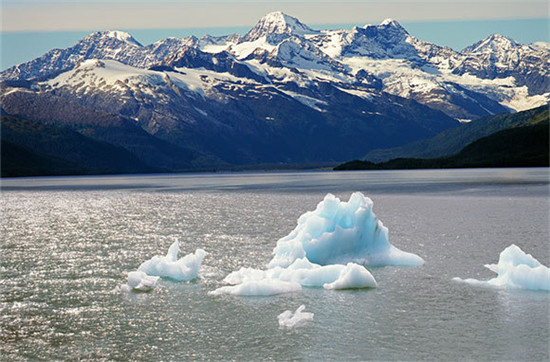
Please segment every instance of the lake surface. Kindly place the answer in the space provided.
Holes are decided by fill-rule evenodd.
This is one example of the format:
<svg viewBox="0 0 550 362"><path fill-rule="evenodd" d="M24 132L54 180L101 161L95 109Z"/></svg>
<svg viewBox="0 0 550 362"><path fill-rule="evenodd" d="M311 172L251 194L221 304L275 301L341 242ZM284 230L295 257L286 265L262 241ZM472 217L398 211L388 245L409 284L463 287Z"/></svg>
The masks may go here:
<svg viewBox="0 0 550 362"><path fill-rule="evenodd" d="M549 169L525 169L333 172L288 172L69 177L2 179L0 266L0 353L3 359L248 360L550 360L550 293L479 287L453 281L452 277L490 279L494 275L482 265L497 262L500 251L514 243L546 265L550 265L549 196ZM206 293L217 288L227 274L242 267L264 268L278 239L292 231L300 214L314 209L328 191L345 200L357 190L374 200L374 212L390 231L390 242L401 249L420 255L427 262L421 267L387 267L369 268L379 285L376 289L328 291L321 288L303 288L303 292L264 297L211 296ZM174 240L179 238L183 255L202 247L207 253L199 280L187 283L165 280L151 293L120 293L112 290L126 281L126 274L154 255L164 254ZM314 316L313 324L290 330L279 329L277 315L288 309L294 310L303 303Z"/></svg>

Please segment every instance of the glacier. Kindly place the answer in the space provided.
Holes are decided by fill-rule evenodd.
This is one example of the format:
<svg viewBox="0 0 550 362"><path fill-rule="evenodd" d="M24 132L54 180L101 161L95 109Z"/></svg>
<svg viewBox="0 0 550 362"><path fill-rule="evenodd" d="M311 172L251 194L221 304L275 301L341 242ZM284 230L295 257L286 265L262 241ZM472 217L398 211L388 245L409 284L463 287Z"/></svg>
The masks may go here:
<svg viewBox="0 0 550 362"><path fill-rule="evenodd" d="M453 280L467 283L472 285L491 286L505 288L550 291L550 268L543 265L531 255L524 252L521 248L514 244L512 244L500 253L498 264L487 264L484 266L498 275L496 277L486 281L474 279L463 279L456 277Z"/></svg>
<svg viewBox="0 0 550 362"><path fill-rule="evenodd" d="M147 274L147 275L168 278L178 281L189 281L197 278L198 276L202 261L206 254L206 252L202 249L196 249L195 253L186 255L178 260L179 246L179 241L176 240L169 248L166 256L156 256L144 262L139 266L138 270Z"/></svg>
<svg viewBox="0 0 550 362"><path fill-rule="evenodd" d="M358 191L352 194L348 202L341 201L332 194L327 194L314 211L307 212L299 217L297 227L287 236L279 240L273 252L274 256L265 270L252 268L242 268L227 275L223 281L226 285L208 293L212 295L230 294L235 295L270 295L298 291L303 287L318 287L332 289L377 288L377 282L366 266L398 265L409 266L422 266L425 260L414 254L402 251L388 242L388 231L372 212L373 202Z"/></svg>
<svg viewBox="0 0 550 362"><path fill-rule="evenodd" d="M286 310L277 317L279 322L279 327L289 329L304 326L313 321L314 313L304 312L305 308L305 305L300 305L294 313L290 310Z"/></svg>

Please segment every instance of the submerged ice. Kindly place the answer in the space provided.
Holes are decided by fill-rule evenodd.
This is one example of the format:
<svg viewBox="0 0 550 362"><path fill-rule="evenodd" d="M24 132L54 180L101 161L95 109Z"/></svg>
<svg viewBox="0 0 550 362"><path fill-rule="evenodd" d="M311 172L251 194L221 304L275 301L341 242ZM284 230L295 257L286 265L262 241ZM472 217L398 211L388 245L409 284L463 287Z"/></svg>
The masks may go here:
<svg viewBox="0 0 550 362"><path fill-rule="evenodd" d="M314 211L307 212L299 218L297 227L288 235L278 241L269 267L289 267L295 260L306 257L310 262L322 265L337 264L343 264L351 262L368 266L393 265L418 266L423 265L423 259L414 254L402 251L389 243L388 238L388 230L377 218L372 209L373 201L361 193L357 192L352 194L348 202L341 201L332 194L327 194Z"/></svg>
<svg viewBox="0 0 550 362"><path fill-rule="evenodd" d="M189 281L198 277L199 271L202 261L206 254L206 252L202 249L197 249L194 254L189 254L179 259L178 260L179 246L179 242L175 241L170 247L166 255L164 256L156 256L144 262L139 266L138 270L152 276L156 276L173 279L179 281Z"/></svg>
<svg viewBox="0 0 550 362"><path fill-rule="evenodd" d="M362 194L356 191L347 202L341 201L332 194L327 194L314 211L307 212L299 218L297 227L287 236L278 241L267 269L242 268L229 274L224 280L226 285L210 293L212 295L226 294L241 295L270 295L299 290L298 286L309 287L322 287L326 289L377 288L377 282L365 266L396 265L418 266L423 264L423 259L416 255L402 251L388 242L388 230L376 217L372 210L373 202Z"/></svg>
<svg viewBox="0 0 550 362"><path fill-rule="evenodd" d="M531 255L524 252L517 246L512 244L500 253L498 264L487 264L484 266L498 275L495 278L485 281L474 279L466 279L454 278L454 280L460 281L475 285L487 285L499 287L504 287L534 290L541 290L550 291L550 268L543 265Z"/></svg>
<svg viewBox="0 0 550 362"><path fill-rule="evenodd" d="M294 313L290 310L285 311L278 316L279 326L282 328L287 328L289 329L304 326L313 321L314 313L304 312L305 308L305 305L301 305Z"/></svg>

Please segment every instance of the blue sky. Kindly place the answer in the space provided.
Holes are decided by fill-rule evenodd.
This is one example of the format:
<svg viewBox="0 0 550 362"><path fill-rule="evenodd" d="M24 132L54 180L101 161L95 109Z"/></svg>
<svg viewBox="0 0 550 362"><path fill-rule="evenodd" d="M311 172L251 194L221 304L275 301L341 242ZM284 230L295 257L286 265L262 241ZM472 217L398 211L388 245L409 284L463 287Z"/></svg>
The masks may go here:
<svg viewBox="0 0 550 362"><path fill-rule="evenodd" d="M350 28L354 25L376 24L389 17L396 19L404 25L411 34L421 39L452 47L458 50L492 33L501 33L524 43L549 40L549 3L545 0L434 0L416 1L410 0L322 1L316 0L286 1L247 0L243 1L215 0L192 1L186 0L156 1L146 0L2 0L1 69L32 59L55 47L62 48L69 47L81 38L94 31L109 29L128 30L141 42L147 44L169 36L203 35L207 33L219 35L235 32L244 33L268 12L280 10L315 28Z"/></svg>

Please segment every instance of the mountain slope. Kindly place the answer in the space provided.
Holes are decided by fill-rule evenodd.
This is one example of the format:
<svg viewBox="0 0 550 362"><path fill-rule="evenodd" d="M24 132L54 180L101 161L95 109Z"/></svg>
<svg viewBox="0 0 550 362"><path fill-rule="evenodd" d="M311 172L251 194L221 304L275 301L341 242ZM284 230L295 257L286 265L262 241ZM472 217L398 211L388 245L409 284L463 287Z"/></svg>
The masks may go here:
<svg viewBox="0 0 550 362"><path fill-rule="evenodd" d="M138 160L134 155L124 149L105 142L96 141L64 127L53 126L9 116L3 115L1 119L2 160L2 176L44 175L65 174L130 173L161 171L161 169L151 167Z"/></svg>
<svg viewBox="0 0 550 362"><path fill-rule="evenodd" d="M385 162L377 163L366 161L353 161L342 164L334 168L336 171L348 170L418 169L447 168L516 167L546 167L550 166L549 140L550 132L548 121L543 124L528 125L515 128L506 129L481 138L466 146L458 153L448 157L421 159L415 158L396 158Z"/></svg>
<svg viewBox="0 0 550 362"><path fill-rule="evenodd" d="M462 148L476 140L494 133L505 129L538 124L548 122L549 116L549 111L548 104L534 109L516 113L517 114L504 114L486 117L464 124L457 128L446 130L432 138L419 141L395 148L374 150L368 153L363 160L374 162L382 162L397 158L430 158L447 156L459 152Z"/></svg>
<svg viewBox="0 0 550 362"><path fill-rule="evenodd" d="M125 117L102 110L92 104L86 105L80 104L77 99L66 97L61 94L49 94L41 92L30 92L24 90L2 95L0 98L3 113L34 122L68 128L90 138L119 146L132 153L151 168L174 169L185 169L192 168L193 158L198 157L196 152L184 147L178 147L157 138L146 132L133 121Z"/></svg>
<svg viewBox="0 0 550 362"><path fill-rule="evenodd" d="M50 119L75 125L92 119L94 123L109 124L112 133L119 127L134 128L133 132L145 131L150 135L183 149L190 149L205 156L196 162L188 158L188 165L212 166L228 164L289 163L339 161L362 154L368 149L390 144L395 145L432 135L444 129L457 126L458 122L443 114L415 102L386 94L372 91L353 94L354 89L338 87L329 82L315 81L303 85L298 83L264 84L252 79L204 69L165 66L148 70L133 67L110 60L86 60L73 69L44 82L37 83L38 93L25 89L13 89L2 94L0 100L8 113L25 118L46 122ZM137 150L123 145L136 154ZM100 138L112 142L112 138ZM333 141L327 144L327 137Z"/></svg>

